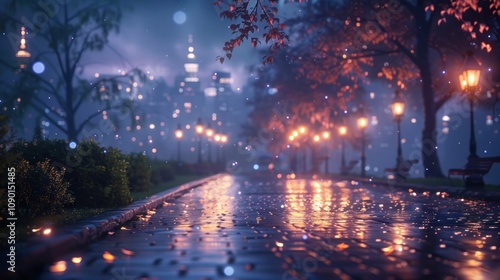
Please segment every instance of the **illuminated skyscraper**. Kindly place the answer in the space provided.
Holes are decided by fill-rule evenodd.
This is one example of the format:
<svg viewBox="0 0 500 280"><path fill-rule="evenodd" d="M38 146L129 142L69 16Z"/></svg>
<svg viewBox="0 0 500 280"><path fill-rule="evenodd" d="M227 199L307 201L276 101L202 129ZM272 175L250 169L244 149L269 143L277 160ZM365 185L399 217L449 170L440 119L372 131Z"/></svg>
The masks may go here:
<svg viewBox="0 0 500 280"><path fill-rule="evenodd" d="M21 27L21 34L20 45L19 49L16 54L16 56L19 61L19 66L22 70L23 69L25 68L31 56L31 54L27 51L26 46L26 34L25 27Z"/></svg>
<svg viewBox="0 0 500 280"><path fill-rule="evenodd" d="M196 56L194 52L194 47L192 46L193 40L192 35L188 35L188 41L189 45L186 63L184 63L184 69L185 73L181 78L177 80L179 93L186 96L193 96L199 94L200 88L200 83L198 75L199 68L199 64L197 63Z"/></svg>

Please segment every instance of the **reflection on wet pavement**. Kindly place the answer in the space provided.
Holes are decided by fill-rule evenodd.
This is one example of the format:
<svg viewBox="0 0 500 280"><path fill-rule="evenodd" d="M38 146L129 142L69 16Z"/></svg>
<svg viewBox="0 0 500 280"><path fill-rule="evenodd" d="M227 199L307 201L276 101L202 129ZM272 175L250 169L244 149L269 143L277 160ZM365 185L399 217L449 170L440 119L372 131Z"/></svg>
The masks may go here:
<svg viewBox="0 0 500 280"><path fill-rule="evenodd" d="M270 279L500 279L499 225L500 215L500 204L448 198L446 193L420 193L359 184L355 182L341 182L314 180L251 180L246 177L226 177L194 189L176 200L165 202L162 207L141 216L81 251L65 256L58 262L47 268L41 279Z"/></svg>

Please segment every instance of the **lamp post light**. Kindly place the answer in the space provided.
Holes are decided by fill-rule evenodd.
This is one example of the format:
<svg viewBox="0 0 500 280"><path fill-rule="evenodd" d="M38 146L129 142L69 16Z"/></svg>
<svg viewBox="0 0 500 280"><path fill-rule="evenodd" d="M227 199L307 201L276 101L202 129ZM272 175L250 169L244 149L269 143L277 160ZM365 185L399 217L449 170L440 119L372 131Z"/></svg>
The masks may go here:
<svg viewBox="0 0 500 280"><path fill-rule="evenodd" d="M368 118L364 116L362 116L357 119L357 124L361 131L361 144L362 148L361 155L361 177L365 177L366 175L365 169L366 163L365 148L366 136L365 132L368 124Z"/></svg>
<svg viewBox="0 0 500 280"><path fill-rule="evenodd" d="M327 146L324 147L326 147L325 151L326 150L324 158L325 160L325 174L326 176L329 172L329 155ZM323 139L327 140L330 139L330 133L327 131L326 131L322 133L322 135Z"/></svg>
<svg viewBox="0 0 500 280"><path fill-rule="evenodd" d="M211 143L210 143L214 134L214 132L209 122L207 125L206 131L206 135L208 139L208 147L207 152L208 152L207 156L207 160L210 164L212 162L211 157Z"/></svg>
<svg viewBox="0 0 500 280"><path fill-rule="evenodd" d="M221 149L221 159L223 163L226 161L225 156L224 146L228 141L228 136L224 134L222 134L220 140L222 144Z"/></svg>
<svg viewBox="0 0 500 280"><path fill-rule="evenodd" d="M305 142L303 140L302 151L303 149L302 156L302 168L304 173L307 173L307 160L306 162L307 155L307 151ZM299 135L303 135L305 134L307 130L305 126L300 126L298 130Z"/></svg>
<svg viewBox="0 0 500 280"><path fill-rule="evenodd" d="M405 108L405 104L403 99L400 94L399 90L396 90L395 96L393 101L391 105L391 109L394 117L394 119L397 124L397 146L396 169L396 177L401 178L405 176L400 172L401 167L401 163L403 162L402 154L401 139L401 129L400 125L402 117L404 113Z"/></svg>
<svg viewBox="0 0 500 280"><path fill-rule="evenodd" d="M469 51L466 55L466 57L462 66L461 73L459 76L460 84L462 91L466 93L468 98L469 103L470 117L470 133L469 150L469 154L468 159L477 157L477 151L476 153L477 146L475 137L474 118L474 113L473 108L474 102L474 98L476 94L479 89L479 81L481 73L481 68L478 62L475 60L473 52Z"/></svg>
<svg viewBox="0 0 500 280"><path fill-rule="evenodd" d="M298 133L297 131L293 131L292 133L288 138L291 144L292 153L291 155L290 164L290 168L293 173L296 173L297 171L297 150L294 141L298 135Z"/></svg>
<svg viewBox="0 0 500 280"><path fill-rule="evenodd" d="M338 130L338 132L341 137L341 167L340 174L345 176L346 172L345 153L345 136L347 133L347 127L345 126L340 126Z"/></svg>
<svg viewBox="0 0 500 280"><path fill-rule="evenodd" d="M466 93L469 102L470 118L470 129L469 152L467 165L471 164L471 159L478 157L477 152L477 145L475 136L474 117L474 100L479 89L479 82L481 74L481 69L480 65L476 60L472 51L468 51L461 69L461 74L459 75L460 85L463 92ZM484 182L482 176L476 175L470 175L465 178L465 186L484 186Z"/></svg>
<svg viewBox="0 0 500 280"><path fill-rule="evenodd" d="M219 164L220 164L221 161L220 156L220 149L221 135L219 134L215 134L214 139L214 140L217 144L216 155L216 163Z"/></svg>
<svg viewBox="0 0 500 280"><path fill-rule="evenodd" d="M181 161L181 140L183 136L183 131L180 124L178 124L177 128L175 131L175 136L177 139L177 160L179 164Z"/></svg>
<svg viewBox="0 0 500 280"><path fill-rule="evenodd" d="M201 118L198 118L197 123L195 127L195 130L198 136L198 164L201 164L202 162L201 149L201 144L202 136L204 129L203 125L201 121Z"/></svg>

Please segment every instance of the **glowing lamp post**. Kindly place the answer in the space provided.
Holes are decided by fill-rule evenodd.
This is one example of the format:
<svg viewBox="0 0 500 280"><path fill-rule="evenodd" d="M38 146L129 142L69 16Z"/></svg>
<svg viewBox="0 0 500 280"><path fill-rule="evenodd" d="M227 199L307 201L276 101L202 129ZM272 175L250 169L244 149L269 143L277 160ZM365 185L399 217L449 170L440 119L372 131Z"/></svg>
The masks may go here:
<svg viewBox="0 0 500 280"><path fill-rule="evenodd" d="M460 84L462 91L466 93L469 101L470 119L470 133L469 150L469 154L468 159L473 158L478 156L476 150L477 148L475 136L474 119L473 104L474 106L474 98L476 94L479 89L479 81L481 73L481 68L478 62L476 61L472 52L467 52L465 60L463 64L461 73L459 76Z"/></svg>
<svg viewBox="0 0 500 280"><path fill-rule="evenodd" d="M461 74L459 75L460 85L463 92L467 94L468 102L469 100L470 120L470 136L469 145L468 166L471 162L471 159L478 157L476 150L477 150L476 137L475 139L474 117L474 113L473 109L474 104L474 100L479 90L479 82L481 74L481 69L480 64L475 60L473 52L469 51L467 54L461 69ZM466 186L484 186L484 182L482 176L478 175L470 175L465 178Z"/></svg>
<svg viewBox="0 0 500 280"><path fill-rule="evenodd" d="M204 129L203 125L201 121L201 118L198 118L197 123L195 126L195 131L198 136L198 163L200 164L202 163L201 148L201 144L202 136Z"/></svg>
<svg viewBox="0 0 500 280"><path fill-rule="evenodd" d="M207 152L208 152L207 156L207 160L210 164L212 162L211 157L211 143L210 143L212 138L214 134L214 132L212 128L211 127L210 122L208 125L207 123L206 134L206 135L208 139L208 148Z"/></svg>
<svg viewBox="0 0 500 280"><path fill-rule="evenodd" d="M341 175L345 175L346 173L345 154L345 136L347 133L347 127L345 126L341 126L340 128L339 126L338 132L341 138L341 168L340 173Z"/></svg>
<svg viewBox="0 0 500 280"><path fill-rule="evenodd" d="M219 152L220 148L221 136L220 134L215 134L214 136L214 140L216 143L218 147L216 150L216 162L218 165L221 161L220 156L220 150Z"/></svg>
<svg viewBox="0 0 500 280"><path fill-rule="evenodd" d="M175 136L177 140L177 160L179 164L181 160L181 140L183 136L183 131L180 124L178 124L177 128L175 131Z"/></svg>
<svg viewBox="0 0 500 280"><path fill-rule="evenodd" d="M401 137L401 130L400 125L402 117L404 113L405 108L405 104L403 99L400 94L399 90L397 90L395 96L395 97L391 105L391 109L394 117L394 119L397 124L397 147L396 170L396 176L400 178L404 176L400 173L401 164L403 160L402 158Z"/></svg>
<svg viewBox="0 0 500 280"><path fill-rule="evenodd" d="M222 144L221 149L222 153L221 151L221 158L222 162L225 162L226 158L225 160L225 155L224 146L228 141L228 136L223 134L222 135L220 140Z"/></svg>
<svg viewBox="0 0 500 280"><path fill-rule="evenodd" d="M326 176L329 172L329 155L328 150L326 147L326 151L324 159L325 159L325 174ZM326 142L329 138L330 140L330 133L327 131L326 131L322 133L322 137Z"/></svg>
<svg viewBox="0 0 500 280"><path fill-rule="evenodd" d="M366 163L365 148L366 136L365 132L368 124L368 118L364 116L357 118L357 123L358 127L361 131L361 144L362 148L361 155L361 177L365 177L366 175L365 169Z"/></svg>

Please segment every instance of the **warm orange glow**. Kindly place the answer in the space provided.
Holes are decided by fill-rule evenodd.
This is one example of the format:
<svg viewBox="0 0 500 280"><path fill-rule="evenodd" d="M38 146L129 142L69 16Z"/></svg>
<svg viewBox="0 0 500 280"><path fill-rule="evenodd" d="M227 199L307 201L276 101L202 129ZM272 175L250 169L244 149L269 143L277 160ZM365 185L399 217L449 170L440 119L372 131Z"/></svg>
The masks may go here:
<svg viewBox="0 0 500 280"><path fill-rule="evenodd" d="M405 106L404 102L398 101L396 102L394 102L391 106L392 112L395 117L398 117L403 115L404 113Z"/></svg>
<svg viewBox="0 0 500 280"><path fill-rule="evenodd" d="M389 246L381 249L384 253L385 254L387 255L393 252L394 251L394 247L393 246Z"/></svg>
<svg viewBox="0 0 500 280"><path fill-rule="evenodd" d="M212 137L214 135L214 131L212 129L208 128L207 127L206 133L207 137Z"/></svg>
<svg viewBox="0 0 500 280"><path fill-rule="evenodd" d="M290 141L292 141L296 138L292 135L290 135L289 138Z"/></svg>
<svg viewBox="0 0 500 280"><path fill-rule="evenodd" d="M175 137L179 139L183 137L183 131L181 130L176 130L175 133Z"/></svg>
<svg viewBox="0 0 500 280"><path fill-rule="evenodd" d="M105 251L102 256L104 260L108 261L106 262L111 262L115 260L116 257L107 251Z"/></svg>
<svg viewBox="0 0 500 280"><path fill-rule="evenodd" d="M360 117L359 119L358 117L357 123L358 127L362 129L366 128L368 124L368 118L364 117Z"/></svg>
<svg viewBox="0 0 500 280"><path fill-rule="evenodd" d="M315 142L319 142L320 140L320 136L318 135L314 135L313 139Z"/></svg>
<svg viewBox="0 0 500 280"><path fill-rule="evenodd" d="M275 243L277 247L283 248L282 247L285 245L283 243L276 241Z"/></svg>
<svg viewBox="0 0 500 280"><path fill-rule="evenodd" d="M123 248L122 247L121 252L125 255L131 256L134 255L134 252Z"/></svg>
<svg viewBox="0 0 500 280"><path fill-rule="evenodd" d="M322 133L324 139L328 139L330 137L330 133L326 131L324 133L323 131L323 135Z"/></svg>
<svg viewBox="0 0 500 280"><path fill-rule="evenodd" d="M202 125L196 125L195 127L196 133L200 135L202 134L204 130Z"/></svg>
<svg viewBox="0 0 500 280"><path fill-rule="evenodd" d="M221 135L220 134L216 134L214 137L214 140L217 142L221 141Z"/></svg>
<svg viewBox="0 0 500 280"><path fill-rule="evenodd" d="M43 228L34 228L33 227L32 232L38 232Z"/></svg>
<svg viewBox="0 0 500 280"><path fill-rule="evenodd" d="M303 126L302 125L299 129L299 131L302 135L303 134L306 132L306 128Z"/></svg>
<svg viewBox="0 0 500 280"><path fill-rule="evenodd" d="M349 248L349 245L342 242L343 243L338 244L337 247L338 250L341 251L345 249Z"/></svg>
<svg viewBox="0 0 500 280"><path fill-rule="evenodd" d="M346 135L347 131L347 127L346 126L343 126L339 127L339 134L342 135Z"/></svg>
<svg viewBox="0 0 500 280"><path fill-rule="evenodd" d="M50 266L49 270L54 273L60 273L66 271L67 267L66 262L64 261L59 261L57 262L51 266Z"/></svg>
<svg viewBox="0 0 500 280"><path fill-rule="evenodd" d="M50 235L52 231L50 228L46 228L48 229L44 229L43 232L44 235Z"/></svg>
<svg viewBox="0 0 500 280"><path fill-rule="evenodd" d="M459 77L460 81L460 84L463 91L473 91L478 87L481 71L476 69L465 69Z"/></svg>
<svg viewBox="0 0 500 280"><path fill-rule="evenodd" d="M76 264L80 264L82 260L82 257L73 257L71 260L72 262Z"/></svg>
<svg viewBox="0 0 500 280"><path fill-rule="evenodd" d="M299 135L298 130L297 132L296 130L292 132L292 134L295 138L296 137Z"/></svg>
<svg viewBox="0 0 500 280"><path fill-rule="evenodd" d="M221 142L226 143L228 141L228 137L226 135L222 135L221 138Z"/></svg>

